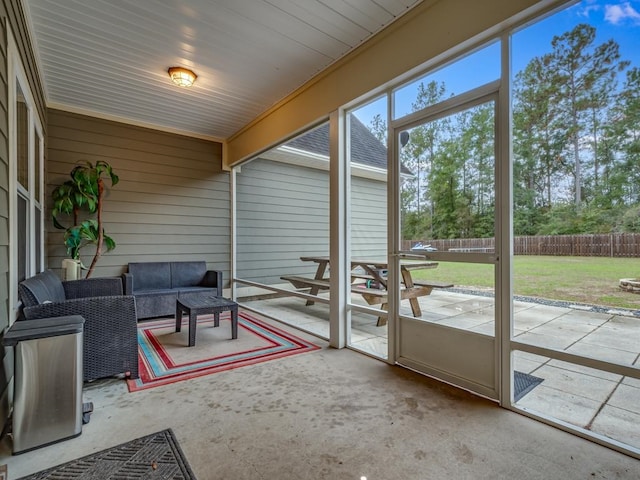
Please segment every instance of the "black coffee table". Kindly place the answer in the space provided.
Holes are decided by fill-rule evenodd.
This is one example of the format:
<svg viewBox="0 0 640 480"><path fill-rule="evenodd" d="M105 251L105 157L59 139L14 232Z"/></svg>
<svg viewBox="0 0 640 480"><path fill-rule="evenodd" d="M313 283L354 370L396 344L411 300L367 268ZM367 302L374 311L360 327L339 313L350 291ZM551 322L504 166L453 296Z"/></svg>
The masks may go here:
<svg viewBox="0 0 640 480"><path fill-rule="evenodd" d="M214 313L214 326L219 327L219 316L221 312L227 311L231 311L232 339L237 339L238 333L238 306L236 302L220 297L205 294L178 298L176 304L176 332L181 332L182 316L185 312L189 317L189 335L188 346L195 346L197 315Z"/></svg>

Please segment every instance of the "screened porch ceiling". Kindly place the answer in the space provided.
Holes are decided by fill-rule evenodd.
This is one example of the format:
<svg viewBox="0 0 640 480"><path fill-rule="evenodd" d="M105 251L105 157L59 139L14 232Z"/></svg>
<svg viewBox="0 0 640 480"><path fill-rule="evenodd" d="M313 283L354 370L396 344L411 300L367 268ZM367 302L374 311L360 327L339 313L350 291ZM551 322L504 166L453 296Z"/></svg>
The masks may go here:
<svg viewBox="0 0 640 480"><path fill-rule="evenodd" d="M227 138L260 114L398 18L423 0L192 0L186 1L132 0L23 0L49 107L181 133L219 140ZM192 88L180 88L171 83L167 69L173 66L187 67L199 75Z"/></svg>

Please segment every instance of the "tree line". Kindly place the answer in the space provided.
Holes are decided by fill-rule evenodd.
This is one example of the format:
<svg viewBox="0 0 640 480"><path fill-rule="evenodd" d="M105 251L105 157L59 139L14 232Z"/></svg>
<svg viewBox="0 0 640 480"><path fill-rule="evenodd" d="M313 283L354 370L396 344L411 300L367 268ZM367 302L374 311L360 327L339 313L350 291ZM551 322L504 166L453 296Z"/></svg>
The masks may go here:
<svg viewBox="0 0 640 480"><path fill-rule="evenodd" d="M533 58L514 78L512 97L513 194L515 235L545 235L622 232L640 232L640 69L621 58L619 46L613 39L596 44L596 30L592 25L580 24L570 31L553 37L548 53ZM409 140L402 149L400 160L412 175L406 175L402 184L403 239L481 238L494 236L495 189L495 104L491 101L410 129ZM420 84L411 110L416 111L445 100L449 96L445 83L432 81ZM380 116L375 116L369 128L380 140L386 139L386 125Z"/></svg>

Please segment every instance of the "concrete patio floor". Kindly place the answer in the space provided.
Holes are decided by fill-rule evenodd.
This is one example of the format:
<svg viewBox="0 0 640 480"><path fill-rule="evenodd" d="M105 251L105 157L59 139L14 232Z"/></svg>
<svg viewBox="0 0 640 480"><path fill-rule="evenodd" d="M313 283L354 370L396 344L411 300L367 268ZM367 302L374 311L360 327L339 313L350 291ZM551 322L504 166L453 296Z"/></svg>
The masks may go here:
<svg viewBox="0 0 640 480"><path fill-rule="evenodd" d="M551 417L640 450L640 380L516 350L514 354L514 366L516 370L542 378L542 382L517 402L515 406ZM616 310L590 309L582 305L552 305L517 300L514 304L514 338L520 342L557 349L572 353L640 368L640 319L631 312ZM421 298L422 318L436 323L488 335L494 332L494 298L468 293L435 290L430 296ZM312 334L328 339L328 325L329 307L325 304L305 305L305 300L293 297L281 297L267 300L245 302L248 306ZM376 327L376 316L352 312L351 347L382 359L387 358L387 326ZM411 316L409 305L405 300L402 309L404 314Z"/></svg>
<svg viewBox="0 0 640 480"><path fill-rule="evenodd" d="M485 479L576 479L595 478L638 479L640 461L500 407L487 400L400 367L391 366L351 350L327 348L327 342L275 322L271 322L319 345L320 350L221 372L155 388L129 393L123 380L106 379L85 385L84 400L94 402L95 410L79 437L11 457L8 439L0 443L0 463L7 463L10 480L167 428L172 428L188 461L199 480L290 480L349 479L386 480L433 479L480 480Z"/></svg>

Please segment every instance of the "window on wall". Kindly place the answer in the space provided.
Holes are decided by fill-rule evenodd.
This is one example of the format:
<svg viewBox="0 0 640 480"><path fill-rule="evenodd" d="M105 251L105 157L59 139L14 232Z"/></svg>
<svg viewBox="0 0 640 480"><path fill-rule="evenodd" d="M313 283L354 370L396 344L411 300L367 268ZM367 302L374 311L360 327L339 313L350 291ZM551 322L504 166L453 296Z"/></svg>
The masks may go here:
<svg viewBox="0 0 640 480"><path fill-rule="evenodd" d="M33 133L33 144L34 159L33 163L34 179L33 185L34 193L32 197L33 211L33 231L32 240L34 248L34 263L33 268L35 273L42 272L44 267L43 242L43 188L43 146L44 144L42 136L36 125L31 125Z"/></svg>
<svg viewBox="0 0 640 480"><path fill-rule="evenodd" d="M28 240L30 235L29 228L30 226L29 203L29 111L21 87L17 83L16 88L15 109L16 107L16 146L17 168L17 220L18 218L17 239L18 281L24 280L27 276L30 262L29 255Z"/></svg>
<svg viewBox="0 0 640 480"><path fill-rule="evenodd" d="M11 261L10 265L12 286L11 291L11 304L15 306L18 302L17 293L17 283L43 270L44 263L43 246L43 163L44 146L41 123L13 39L9 39L9 97L10 107L9 111L10 133L10 170L12 198L11 213Z"/></svg>

